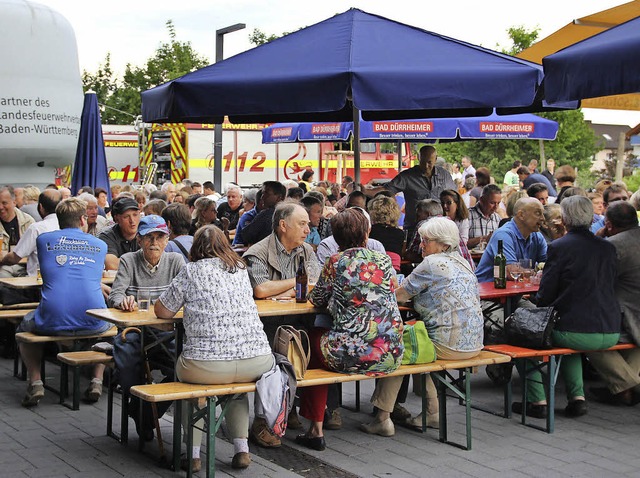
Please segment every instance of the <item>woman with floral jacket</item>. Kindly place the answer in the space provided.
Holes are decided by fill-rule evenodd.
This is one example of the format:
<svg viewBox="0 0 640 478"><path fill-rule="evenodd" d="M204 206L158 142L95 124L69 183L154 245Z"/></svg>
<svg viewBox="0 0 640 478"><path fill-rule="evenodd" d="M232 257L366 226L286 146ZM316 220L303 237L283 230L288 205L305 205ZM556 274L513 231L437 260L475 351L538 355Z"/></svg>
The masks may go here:
<svg viewBox="0 0 640 478"><path fill-rule="evenodd" d="M311 368L324 368L341 373L358 373L381 377L397 369L401 362L403 353L402 332L402 323L395 295L396 281L390 258L386 255L365 248L370 226L364 214L356 209L348 209L332 218L331 227L341 252L330 257L325 264L320 277L309 298L314 305L327 308L333 320L329 328L316 327L311 332ZM322 450L326 447L322 428L327 395L327 385L301 389L301 403L300 414L311 421L309 430L296 438L297 443L316 450ZM378 382L393 381L394 387L385 387L387 391L382 397L377 386L371 402L386 415L387 437L395 433L389 415L393 409L395 398L402 381L394 377Z"/></svg>

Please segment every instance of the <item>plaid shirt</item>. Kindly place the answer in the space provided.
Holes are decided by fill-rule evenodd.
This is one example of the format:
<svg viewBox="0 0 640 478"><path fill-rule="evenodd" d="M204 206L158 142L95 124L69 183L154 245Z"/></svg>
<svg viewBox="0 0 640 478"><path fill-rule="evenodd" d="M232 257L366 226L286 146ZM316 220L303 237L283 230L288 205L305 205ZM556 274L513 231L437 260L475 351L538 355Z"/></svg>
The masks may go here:
<svg viewBox="0 0 640 478"><path fill-rule="evenodd" d="M469 209L469 238L481 237L489 234L495 231L498 227L501 219L499 215L495 212L488 217L483 214L480 209L478 204L477 204Z"/></svg>

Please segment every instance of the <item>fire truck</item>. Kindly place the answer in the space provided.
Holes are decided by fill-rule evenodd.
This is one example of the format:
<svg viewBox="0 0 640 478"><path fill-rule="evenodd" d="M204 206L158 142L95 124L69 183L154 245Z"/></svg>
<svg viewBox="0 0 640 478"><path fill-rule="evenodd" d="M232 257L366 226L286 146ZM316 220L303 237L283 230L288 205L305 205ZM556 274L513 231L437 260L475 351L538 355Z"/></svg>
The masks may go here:
<svg viewBox="0 0 640 478"><path fill-rule="evenodd" d="M144 181L159 185L167 181L177 183L186 178L201 182L213 180L214 150L214 125L173 123L169 124L141 124L137 126L103 125L103 136L111 184L138 184ZM283 181L289 179L298 180L305 170L312 169L316 173L314 179L339 182L344 175L353 175L353 155L347 144L333 143L294 143L262 144L262 130L266 124L233 124L226 121L223 125L222 146L222 183L234 182L245 187L258 185L267 180ZM411 151L409 143L400 143L402 153L400 162L397 153L398 143L361 143L361 178L363 183L373 179L392 179L400 169L410 168L417 155ZM158 165L151 168L152 163Z"/></svg>

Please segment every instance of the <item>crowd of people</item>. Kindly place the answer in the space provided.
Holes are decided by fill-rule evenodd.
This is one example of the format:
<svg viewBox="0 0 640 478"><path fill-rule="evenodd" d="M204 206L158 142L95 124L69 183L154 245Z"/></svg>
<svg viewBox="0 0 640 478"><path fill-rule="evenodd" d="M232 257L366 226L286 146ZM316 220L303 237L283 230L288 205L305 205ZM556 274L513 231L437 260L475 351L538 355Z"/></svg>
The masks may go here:
<svg viewBox="0 0 640 478"><path fill-rule="evenodd" d="M638 230L638 215L623 184L601 182L591 194L576 186L574 170L548 160L544 172L515 161L499 187L486 167L474 168L469 157L462 158L462 168L442 162L433 146L420 148L419 163L382 186L358 185L348 176L339 184L313 180L313 171L306 171L298 182L266 181L260 188L247 190L229 183L221 196L210 182L120 187L108 191L83 187L74 198L67 188L0 187L1 273L4 277L41 274L44 282L39 307L22 322L20 330L59 335L88 335L107 330L110 325L86 316L86 309L111 307L134 312L143 296L152 302L158 318L171 318L183 308L186 341L176 364L154 351L163 379L209 384L255 381L275 366L270 347L278 325L286 324L309 331L312 352L311 367L379 376L372 402L376 411L373 421L361 425L363 432L391 437L395 424L420 426L422 419L403 408L409 377L384 377L401 365L403 324L397 303L412 302L417 317L423 321L440 360L471 358L482 350L484 324L477 283L492 281L499 240L507 260L507 272L522 258L544 266L539 293L519 303L522 307L555 306L561 317L552 338L556 345L592 351L587 357L608 385L592 393L597 400L631 405L640 402L640 352L636 349L618 353L600 352L622 339L640 340ZM308 387L299 393L300 415L309 421L308 429L295 438L300 445L317 450L326 448L324 430L341 428L337 386ZM265 447L279 447L281 440L259 416L250 424L248 399L243 395L230 406L226 417L234 447L233 468L246 468L250 463L248 438ZM170 352L176 353L172 331L147 328L119 333L114 342L114 357L125 398L131 386L142 382L141 333L149 333ZM296 293L296 272L302 264L314 286L308 300L328 312L314 316L291 316L261 323L254 299L292 299ZM567 416L578 417L587 412L580 356L564 357L560 371L567 385ZM36 406L45 394L40 374L41 347L21 345L29 377L24 407ZM530 382L529 403L514 403L514 412L546 417L546 397L541 385ZM127 408L142 439L154 439L152 410L131 400ZM426 380L427 426L438 427L438 410L433 381ZM102 367L96 367L84 399L96 402L102 393ZM200 469L200 435L196 434L193 449L188 450L182 465ZM2 287L1 303L25 301L16 292ZM289 428L304 428L294 406L288 418ZM112 287L101 285L102 274L117 270ZM161 417L169 404L159 404L157 412ZM477 265L470 251L483 253ZM402 192L403 206L395 198Z"/></svg>

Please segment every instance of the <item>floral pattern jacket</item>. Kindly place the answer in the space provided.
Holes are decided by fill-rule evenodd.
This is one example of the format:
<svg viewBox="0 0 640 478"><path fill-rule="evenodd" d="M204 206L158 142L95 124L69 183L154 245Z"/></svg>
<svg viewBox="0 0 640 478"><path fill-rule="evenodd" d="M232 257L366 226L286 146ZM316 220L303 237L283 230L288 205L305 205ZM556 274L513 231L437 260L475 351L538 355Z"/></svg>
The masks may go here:
<svg viewBox="0 0 640 478"><path fill-rule="evenodd" d="M323 355L330 369L338 372L367 374L372 376L383 375L393 371L400 366L404 349L402 339L402 323L395 295L395 276L389 256L363 248L353 248L332 256L327 260L317 284L310 294L309 300L316 306L327 307L333 319L332 328L322 336L320 344Z"/></svg>

